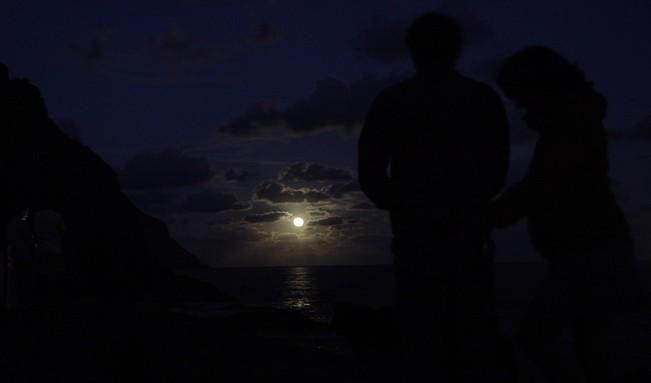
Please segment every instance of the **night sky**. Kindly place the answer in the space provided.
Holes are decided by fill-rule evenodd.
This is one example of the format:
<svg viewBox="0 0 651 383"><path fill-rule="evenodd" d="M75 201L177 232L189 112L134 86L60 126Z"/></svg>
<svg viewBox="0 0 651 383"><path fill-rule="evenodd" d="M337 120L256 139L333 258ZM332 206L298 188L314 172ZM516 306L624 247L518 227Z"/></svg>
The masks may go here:
<svg viewBox="0 0 651 383"><path fill-rule="evenodd" d="M460 64L460 72L492 84L492 76L503 58L518 49L534 43L551 46L578 64L610 102L607 126L611 133L612 184L633 226L639 258L651 261L651 91L651 2L645 0L611 1L524 0L448 1L347 0L311 1L288 0L66 1L30 1L4 0L0 10L0 61L7 62L14 77L27 77L41 89L52 118L109 162L119 172L124 189L138 207L168 222L171 234L206 264L224 266L390 263L388 216L369 205L355 181L357 135L371 98L383 87L408 76L412 70L402 43L402 33L412 18L426 11L438 9L458 18L466 33L467 46ZM524 131L518 112L505 100L511 117L513 138L511 180L517 180L526 168L534 139ZM522 225L497 235L500 261L535 260ZM307 225L298 229L290 223L295 216L303 217Z"/></svg>

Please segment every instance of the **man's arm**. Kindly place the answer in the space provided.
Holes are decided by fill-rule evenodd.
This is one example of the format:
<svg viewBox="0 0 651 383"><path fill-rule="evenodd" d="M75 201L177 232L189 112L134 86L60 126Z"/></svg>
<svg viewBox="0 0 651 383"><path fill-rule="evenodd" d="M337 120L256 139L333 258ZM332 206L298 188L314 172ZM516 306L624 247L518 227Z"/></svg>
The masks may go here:
<svg viewBox="0 0 651 383"><path fill-rule="evenodd" d="M360 186L366 195L378 208L388 210L391 206L391 183L388 173L391 160L389 126L390 122L387 118L387 103L381 94L372 104L361 132L358 147L358 173Z"/></svg>

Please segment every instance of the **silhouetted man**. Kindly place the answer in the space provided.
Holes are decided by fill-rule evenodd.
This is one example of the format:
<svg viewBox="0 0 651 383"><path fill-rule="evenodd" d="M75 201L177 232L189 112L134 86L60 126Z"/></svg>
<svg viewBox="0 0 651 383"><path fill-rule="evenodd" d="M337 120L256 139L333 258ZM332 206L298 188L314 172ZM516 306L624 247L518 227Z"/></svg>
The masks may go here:
<svg viewBox="0 0 651 383"><path fill-rule="evenodd" d="M487 381L486 373L496 368L497 338L492 285L492 247L486 209L489 202L504 187L508 165L508 128L503 105L498 95L489 87L460 75L454 70L462 47L462 33L454 20L440 13L428 13L416 19L408 31L407 44L416 69L416 76L380 92L371 107L359 140L359 178L363 191L378 208L389 210L394 238L393 246L397 281L397 300L403 340L404 373L416 381L434 377L440 381Z"/></svg>

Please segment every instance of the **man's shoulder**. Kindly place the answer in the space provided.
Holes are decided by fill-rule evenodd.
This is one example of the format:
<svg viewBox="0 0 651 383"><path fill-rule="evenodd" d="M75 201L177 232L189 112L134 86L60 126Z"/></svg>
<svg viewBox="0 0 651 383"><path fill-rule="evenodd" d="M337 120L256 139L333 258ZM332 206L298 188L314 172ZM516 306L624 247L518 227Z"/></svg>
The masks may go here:
<svg viewBox="0 0 651 383"><path fill-rule="evenodd" d="M460 75L456 75L432 81L424 80L415 76L408 78L384 88L379 91L374 100L374 106L383 108L394 107L399 107L404 104L413 104L413 101L434 95L435 98L443 94L450 100L457 100L465 104L469 103L485 106L494 106L502 104L502 100L497 91L489 85L474 79Z"/></svg>
<svg viewBox="0 0 651 383"><path fill-rule="evenodd" d="M487 97L499 97L498 93L492 86L472 78L460 74L456 74L452 76L447 76L438 80L429 81L420 79L416 76L410 77L384 88L378 93L378 97L385 98L399 97L415 93L425 92L434 88L455 88L464 93Z"/></svg>

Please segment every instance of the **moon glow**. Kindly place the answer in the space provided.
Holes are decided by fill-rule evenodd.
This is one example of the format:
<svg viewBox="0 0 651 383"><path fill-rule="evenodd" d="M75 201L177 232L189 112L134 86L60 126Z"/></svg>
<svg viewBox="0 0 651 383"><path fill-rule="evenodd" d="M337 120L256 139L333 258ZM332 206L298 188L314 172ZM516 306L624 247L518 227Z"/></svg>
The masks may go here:
<svg viewBox="0 0 651 383"><path fill-rule="evenodd" d="M293 223L295 227L300 227L304 226L304 221L301 217L297 217L293 219Z"/></svg>

